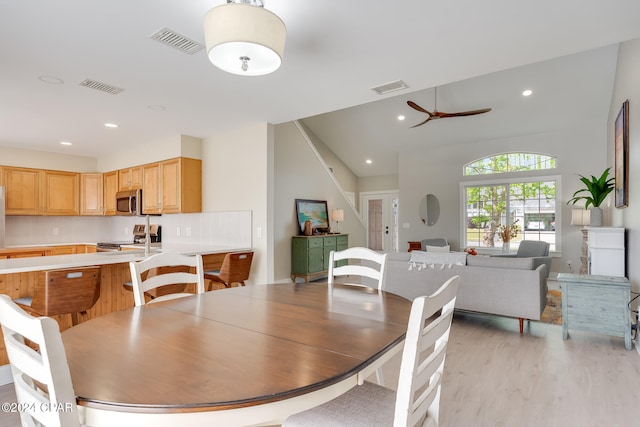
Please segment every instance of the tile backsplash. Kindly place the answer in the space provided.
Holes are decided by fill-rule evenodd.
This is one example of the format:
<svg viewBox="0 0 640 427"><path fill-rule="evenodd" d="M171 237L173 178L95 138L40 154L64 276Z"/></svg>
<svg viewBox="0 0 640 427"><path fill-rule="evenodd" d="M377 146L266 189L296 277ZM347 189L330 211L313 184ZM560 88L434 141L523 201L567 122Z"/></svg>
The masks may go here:
<svg viewBox="0 0 640 427"><path fill-rule="evenodd" d="M134 224L146 224L146 218L122 216L109 217L69 216L6 216L5 246L15 246L49 244L84 243L94 243L100 241L133 241L132 233ZM188 214L175 214L150 217L150 223L162 225L162 241L173 243L204 243L252 247L252 211L226 211Z"/></svg>

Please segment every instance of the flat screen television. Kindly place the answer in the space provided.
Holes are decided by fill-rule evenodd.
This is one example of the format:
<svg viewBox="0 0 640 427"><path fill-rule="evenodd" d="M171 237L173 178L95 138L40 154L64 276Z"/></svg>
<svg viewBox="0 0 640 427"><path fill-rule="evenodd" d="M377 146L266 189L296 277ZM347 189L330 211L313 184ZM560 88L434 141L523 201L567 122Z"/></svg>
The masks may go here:
<svg viewBox="0 0 640 427"><path fill-rule="evenodd" d="M297 199L295 200L296 206L296 213L299 226L299 230L300 234L304 234L304 225L307 220L311 221L312 228L316 231L321 232L328 232L330 227L329 222L327 206L327 202L319 200Z"/></svg>

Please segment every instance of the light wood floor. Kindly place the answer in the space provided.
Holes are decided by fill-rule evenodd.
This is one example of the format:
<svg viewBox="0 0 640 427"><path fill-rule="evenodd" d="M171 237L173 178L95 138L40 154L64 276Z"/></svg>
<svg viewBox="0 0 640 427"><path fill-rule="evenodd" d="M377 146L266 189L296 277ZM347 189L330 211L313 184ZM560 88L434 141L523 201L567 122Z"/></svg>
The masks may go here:
<svg viewBox="0 0 640 427"><path fill-rule="evenodd" d="M570 340L562 341L561 326L530 322L523 335L518 334L518 320L494 316L456 313L451 332L442 391L440 420L442 427L573 427L607 427L640 425L640 357L636 349L625 351L623 339L570 330ZM388 386L395 388L399 363L398 358L385 367L385 378ZM0 413L0 427L19 427L19 418L14 414ZM16 401L12 385L0 387L0 402Z"/></svg>

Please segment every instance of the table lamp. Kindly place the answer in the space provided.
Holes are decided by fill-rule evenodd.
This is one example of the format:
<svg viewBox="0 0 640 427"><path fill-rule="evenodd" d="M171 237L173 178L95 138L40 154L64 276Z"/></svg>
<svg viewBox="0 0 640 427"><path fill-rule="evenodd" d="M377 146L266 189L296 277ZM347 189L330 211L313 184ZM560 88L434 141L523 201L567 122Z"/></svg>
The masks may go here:
<svg viewBox="0 0 640 427"><path fill-rule="evenodd" d="M582 226L583 240L581 250L581 265L580 269L579 274L588 274L588 231L587 226L590 225L590 213L589 209L579 208L572 209L572 214L571 225Z"/></svg>
<svg viewBox="0 0 640 427"><path fill-rule="evenodd" d="M344 210L342 209L333 209L331 215L332 220L336 222L336 233L339 234L339 222L344 221Z"/></svg>

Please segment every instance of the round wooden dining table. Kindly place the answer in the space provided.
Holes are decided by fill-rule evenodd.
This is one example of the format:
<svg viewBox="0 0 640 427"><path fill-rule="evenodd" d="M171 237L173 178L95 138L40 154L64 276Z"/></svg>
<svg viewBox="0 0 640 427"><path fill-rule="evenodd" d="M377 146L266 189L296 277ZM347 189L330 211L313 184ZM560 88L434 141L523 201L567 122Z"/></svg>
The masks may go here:
<svg viewBox="0 0 640 427"><path fill-rule="evenodd" d="M96 318L64 331L62 335L79 408L86 424L93 426L246 426L278 424L289 415L330 400L360 383L386 361L401 351L412 302L396 295L358 286L329 285L325 283L282 283L231 288L128 309Z"/></svg>

